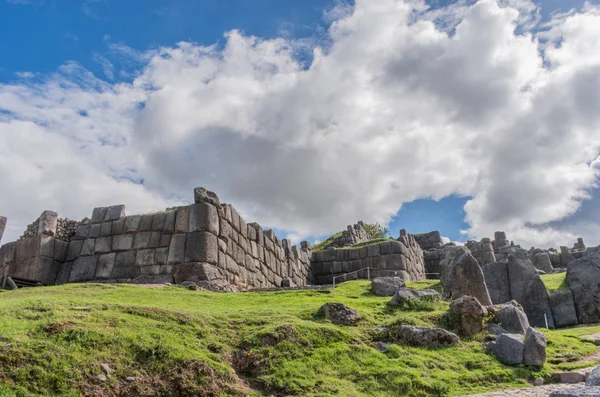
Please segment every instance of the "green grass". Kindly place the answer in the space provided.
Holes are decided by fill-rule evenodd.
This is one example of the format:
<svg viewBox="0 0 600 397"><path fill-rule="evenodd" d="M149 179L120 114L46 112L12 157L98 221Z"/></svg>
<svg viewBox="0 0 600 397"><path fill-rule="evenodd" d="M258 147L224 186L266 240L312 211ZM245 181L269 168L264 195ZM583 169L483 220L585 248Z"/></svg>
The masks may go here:
<svg viewBox="0 0 600 397"><path fill-rule="evenodd" d="M549 361L543 368L511 367L501 364L485 352L479 336L450 348L420 348L392 345L382 353L374 348L374 328L398 324L433 326L440 324L449 304L443 301L434 301L403 308L388 308L389 298L371 295L369 281L354 281L341 284L334 290L279 291L226 294L192 291L176 286L157 289L128 285L85 284L26 289L0 293L0 396L156 395L161 396L245 395L370 396L451 396L504 388L526 386L526 382L555 370L579 365L573 361L595 352L596 347L578 337L600 331L599 327L584 327L558 331L547 331ZM318 308L327 301L343 302L359 311L364 319L355 327L338 327L318 316ZM105 383L93 378L101 374L100 363L108 363L115 372ZM436 287L437 280L427 280L408 284L420 288ZM126 382L128 376L137 377L135 382ZM75 308L88 307L89 311Z"/></svg>
<svg viewBox="0 0 600 397"><path fill-rule="evenodd" d="M329 237L325 240L317 244L313 245L311 249L313 253L314 252L323 251L333 243L335 239L342 236L342 232L339 232Z"/></svg>
<svg viewBox="0 0 600 397"><path fill-rule="evenodd" d="M566 290L570 289L570 288L566 280L566 272L561 272L563 273L559 273L540 275L540 277L544 283L547 289L550 294L558 290Z"/></svg>
<svg viewBox="0 0 600 397"><path fill-rule="evenodd" d="M359 248L367 246L384 242L389 241L396 241L395 239L391 238L379 238L371 240L364 242L358 243L351 246L345 247L342 248L347 249Z"/></svg>

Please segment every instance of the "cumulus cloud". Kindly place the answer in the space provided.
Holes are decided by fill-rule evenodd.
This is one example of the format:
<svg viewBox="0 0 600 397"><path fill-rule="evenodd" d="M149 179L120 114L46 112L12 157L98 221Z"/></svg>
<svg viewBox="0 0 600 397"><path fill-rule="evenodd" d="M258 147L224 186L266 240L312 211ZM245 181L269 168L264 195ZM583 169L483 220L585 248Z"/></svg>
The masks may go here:
<svg viewBox="0 0 600 397"><path fill-rule="evenodd" d="M144 61L129 83L105 83L75 64L68 64L58 73L39 80L0 85L0 173L11 176L3 183L0 207L20 229L46 207L74 217L87 216L93 206L124 202L135 211L158 209L190 198L193 186L206 186L240 209L246 219L283 230L294 239L336 231L357 220L386 223L405 202L428 197L438 199L454 193L472 197L465 206L471 239L493 235L494 230L505 230L517 243L543 245L565 244L576 236L575 224L567 222L591 196L598 177L600 81L600 14L594 5L555 18L539 26L539 8L526 0L464 2L430 11L423 2L403 0L357 1L351 10L344 2L323 14L332 21L325 44L314 44L309 63L295 55L308 42L284 38L265 40L233 31L226 33L224 46L201 46L184 42L135 56ZM593 234L587 243L600 243Z"/></svg>

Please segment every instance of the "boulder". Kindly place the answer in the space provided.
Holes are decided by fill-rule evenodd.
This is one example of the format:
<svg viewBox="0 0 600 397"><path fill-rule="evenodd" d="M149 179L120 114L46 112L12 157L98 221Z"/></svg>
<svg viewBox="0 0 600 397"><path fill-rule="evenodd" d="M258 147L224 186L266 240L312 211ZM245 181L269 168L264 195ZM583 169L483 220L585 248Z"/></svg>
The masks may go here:
<svg viewBox="0 0 600 397"><path fill-rule="evenodd" d="M544 252L545 253L537 253L534 258L535 259L534 264L536 268L545 272L546 273L552 273L553 271L553 266L552 266L549 254Z"/></svg>
<svg viewBox="0 0 600 397"><path fill-rule="evenodd" d="M504 333L497 337L496 341L490 342L486 345L487 349L502 363L509 365L517 365L522 363L524 354L525 345L523 335Z"/></svg>
<svg viewBox="0 0 600 397"><path fill-rule="evenodd" d="M466 247L449 247L444 249L445 257L440 263L441 271L441 279L445 295L453 299L457 299L466 295L475 297L484 305L491 305L492 303L485 281L483 272L477 261Z"/></svg>
<svg viewBox="0 0 600 397"><path fill-rule="evenodd" d="M416 290L408 288L402 287L397 290L393 297L388 303L388 305L401 305L408 301L408 300L421 298L425 297L440 298L440 294L436 291L432 289Z"/></svg>
<svg viewBox="0 0 600 397"><path fill-rule="evenodd" d="M559 391L554 391L550 393L550 397L596 397L600 396L600 386L591 386L589 387L585 386L583 387L577 387L563 390Z"/></svg>
<svg viewBox="0 0 600 397"><path fill-rule="evenodd" d="M600 386L600 366L596 366L591 372L588 377L588 378L585 383L586 386Z"/></svg>
<svg viewBox="0 0 600 397"><path fill-rule="evenodd" d="M496 319L499 323L508 333L525 334L530 325L527 316L517 302L512 301L496 307Z"/></svg>
<svg viewBox="0 0 600 397"><path fill-rule="evenodd" d="M322 306L319 310L320 314L326 319L330 320L333 323L339 325L344 325L348 326L355 325L361 318L361 317L358 311L349 307L342 303L332 302L328 302Z"/></svg>
<svg viewBox="0 0 600 397"><path fill-rule="evenodd" d="M375 295L382 296L393 296L397 290L405 286L403 279L399 277L378 277L372 280L372 290Z"/></svg>
<svg viewBox="0 0 600 397"><path fill-rule="evenodd" d="M489 263L482 266L482 270L484 275L486 285L492 302L495 305L507 302L511 300L510 287L508 273L507 263L503 262L492 262L494 263Z"/></svg>
<svg viewBox="0 0 600 397"><path fill-rule="evenodd" d="M535 268L530 260L528 259L526 251L514 251L509 254L508 261L508 270L511 295L512 299L517 301L523 308L531 325L541 327L546 327L545 316L546 316L549 328L554 328L554 322L548 293L545 285L537 273Z"/></svg>
<svg viewBox="0 0 600 397"><path fill-rule="evenodd" d="M550 302L556 327L564 327L576 325L578 324L578 322L573 295L571 290L558 290L550 295Z"/></svg>
<svg viewBox="0 0 600 397"><path fill-rule="evenodd" d="M510 333L507 331L499 325L494 323L488 325L488 332L491 334L498 336L504 333Z"/></svg>
<svg viewBox="0 0 600 397"><path fill-rule="evenodd" d="M391 339L399 343L406 344L412 346L441 347L453 346L461 340L456 334L440 328L435 328L412 326L401 325L397 327L389 328L387 332Z"/></svg>
<svg viewBox="0 0 600 397"><path fill-rule="evenodd" d="M484 329L483 320L488 314L488 311L480 303L476 298L469 296L464 296L451 302L450 307L450 313L458 319L459 330L459 334L469 336L475 335Z"/></svg>
<svg viewBox="0 0 600 397"><path fill-rule="evenodd" d="M198 187L194 189L194 203L206 203L211 204L219 208L220 206L220 201L217 195L213 192L206 189L202 187Z"/></svg>
<svg viewBox="0 0 600 397"><path fill-rule="evenodd" d="M568 264L566 279L571 289L579 323L596 323L600 321L600 288L597 287L600 285L600 250L573 261Z"/></svg>
<svg viewBox="0 0 600 397"><path fill-rule="evenodd" d="M545 335L541 332L531 327L527 331L525 338L525 346L523 360L524 365L541 366L545 363L546 359L546 339Z"/></svg>

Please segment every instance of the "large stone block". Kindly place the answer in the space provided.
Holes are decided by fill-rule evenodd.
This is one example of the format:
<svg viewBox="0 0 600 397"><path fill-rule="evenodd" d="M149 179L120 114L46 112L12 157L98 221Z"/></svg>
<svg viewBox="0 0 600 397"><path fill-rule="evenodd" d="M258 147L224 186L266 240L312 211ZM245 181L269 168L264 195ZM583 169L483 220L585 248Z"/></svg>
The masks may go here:
<svg viewBox="0 0 600 397"><path fill-rule="evenodd" d="M141 215L132 215L134 216L130 216L126 217L125 222L123 233L135 233L139 231L141 223L142 217Z"/></svg>
<svg viewBox="0 0 600 397"><path fill-rule="evenodd" d="M174 233L185 233L189 232L189 226L190 206L182 206L177 208L175 221L174 228Z"/></svg>
<svg viewBox="0 0 600 397"><path fill-rule="evenodd" d="M73 239L80 240L86 239L89 238L90 234L91 225L89 224L84 224L82 223L77 226L75 235L74 235Z"/></svg>
<svg viewBox="0 0 600 397"><path fill-rule="evenodd" d="M492 304L486 284L482 269L477 261L466 247L451 247L445 250L446 254L445 258L441 263L441 280L445 295L450 297L454 300L466 295L476 297L482 305L487 306Z"/></svg>
<svg viewBox="0 0 600 397"><path fill-rule="evenodd" d="M144 216L143 214L140 223L139 231L141 232L145 232L150 231L152 230L153 216L154 218L153 214L145 214Z"/></svg>
<svg viewBox="0 0 600 397"><path fill-rule="evenodd" d="M112 222L103 222L101 226L100 236L102 237L111 236L112 234Z"/></svg>
<svg viewBox="0 0 600 397"><path fill-rule="evenodd" d="M92 224L90 227L90 232L89 237L91 238L95 238L100 237L101 229L102 225L100 224Z"/></svg>
<svg viewBox="0 0 600 397"><path fill-rule="evenodd" d="M157 248L161 246L161 239L162 233L160 232L153 231L149 240L148 247L149 248ZM134 240L134 247L135 245L135 238ZM165 235L169 237L171 236L169 235Z"/></svg>
<svg viewBox="0 0 600 397"><path fill-rule="evenodd" d="M112 278L121 279L131 279L137 277L141 274L140 267L135 266L132 266L128 267L115 267L113 270Z"/></svg>
<svg viewBox="0 0 600 397"><path fill-rule="evenodd" d="M161 236L160 243L160 247L169 247L171 241L172 235L173 234L163 233Z"/></svg>
<svg viewBox="0 0 600 397"><path fill-rule="evenodd" d="M136 266L145 266L154 265L155 263L155 250L153 249L147 249L143 250L137 251L136 258Z"/></svg>
<svg viewBox="0 0 600 397"><path fill-rule="evenodd" d="M100 223L104 222L108 208L106 207L98 207L93 209L91 221L93 224Z"/></svg>
<svg viewBox="0 0 600 397"><path fill-rule="evenodd" d="M54 244L55 238L48 235L39 235L35 238L39 240L39 255L50 258L54 258ZM33 254L36 255L36 253Z"/></svg>
<svg viewBox="0 0 600 397"><path fill-rule="evenodd" d="M175 229L175 221L177 213L177 212L173 210L165 213L165 224L163 229L163 233L171 234L174 233Z"/></svg>
<svg viewBox="0 0 600 397"><path fill-rule="evenodd" d="M79 282L93 280L96 274L96 269L98 258L97 256L85 256L77 259L73 264L69 278L69 282Z"/></svg>
<svg viewBox="0 0 600 397"><path fill-rule="evenodd" d="M578 318L578 322L583 324L590 323L596 323L600 321L600 290L597 285L600 285L600 252L595 252L571 262L568 265L566 279L572 291L573 296Z"/></svg>
<svg viewBox="0 0 600 397"><path fill-rule="evenodd" d="M95 249L95 239L87 239L86 241L85 239L83 246L82 245L82 250L80 254L81 256L85 256L94 255Z"/></svg>
<svg viewBox="0 0 600 397"><path fill-rule="evenodd" d="M572 291L569 289L565 290L560 290L556 291L550 295L550 302L556 327L564 327L577 325L578 321Z"/></svg>
<svg viewBox="0 0 600 397"><path fill-rule="evenodd" d="M96 270L95 278L100 279L107 279L111 277L116 260L117 253L110 253L108 254L104 254L99 256L97 265Z"/></svg>
<svg viewBox="0 0 600 397"><path fill-rule="evenodd" d="M155 264L163 266L168 264L168 255L169 251L168 248L157 248L155 252Z"/></svg>
<svg viewBox="0 0 600 397"><path fill-rule="evenodd" d="M3 233L4 233L7 221L7 218L3 216L0 216L0 242L2 239Z"/></svg>
<svg viewBox="0 0 600 397"><path fill-rule="evenodd" d="M168 261L168 265L173 265L185 262L186 235L185 233L181 233L172 235L172 236L169 248Z"/></svg>
<svg viewBox="0 0 600 397"><path fill-rule="evenodd" d="M199 203L190 205L189 224L189 232L209 232L216 235L219 235L219 220L217 208L211 204L203 203Z"/></svg>
<svg viewBox="0 0 600 397"><path fill-rule="evenodd" d="M488 263L482 266L482 270L484 274L486 285L493 304L499 304L507 302L511 300L511 296L508 272L507 263L503 262L496 262L492 263Z"/></svg>
<svg viewBox="0 0 600 397"><path fill-rule="evenodd" d="M106 214L104 220L105 222L118 220L126 215L125 209L125 205L114 205L116 206L111 206L107 208Z"/></svg>
<svg viewBox="0 0 600 397"><path fill-rule="evenodd" d="M160 213L154 215L151 228L152 231L163 232L165 227L166 219L166 213Z"/></svg>
<svg viewBox="0 0 600 397"><path fill-rule="evenodd" d="M194 203L207 203L212 205L216 207L221 207L220 201L218 197L214 192L210 191L205 188L201 187L196 187L194 190Z"/></svg>
<svg viewBox="0 0 600 397"><path fill-rule="evenodd" d="M117 235L113 237L112 246L112 250L115 251L126 251L132 249L133 243L133 235L129 234L124 234L122 235Z"/></svg>
<svg viewBox="0 0 600 397"><path fill-rule="evenodd" d="M46 210L42 213L39 219L38 228L38 236L43 234L51 236L55 236L57 227L58 217L58 213L51 211Z"/></svg>
<svg viewBox="0 0 600 397"><path fill-rule="evenodd" d="M81 253L84 242L84 240L71 240L69 243L66 259L66 261L71 262L75 261L80 255ZM66 282L69 280L65 281Z"/></svg>
<svg viewBox="0 0 600 397"><path fill-rule="evenodd" d="M96 238L95 247L95 253L98 254L103 254L111 252L112 248L112 237L108 236L106 237L101 237L97 239Z"/></svg>
<svg viewBox="0 0 600 397"><path fill-rule="evenodd" d="M123 233L126 219L125 217L119 219L112 222L112 234L115 235L119 235Z"/></svg>
<svg viewBox="0 0 600 397"><path fill-rule="evenodd" d="M142 232L136 233L133 241L132 249L143 249L148 248L149 245L152 232L148 231L146 231Z"/></svg>
<svg viewBox="0 0 600 397"><path fill-rule="evenodd" d="M67 254L69 246L69 242L57 239L52 239L54 240L53 259L59 262L64 262L66 259Z"/></svg>
<svg viewBox="0 0 600 397"><path fill-rule="evenodd" d="M136 251L123 251L125 252L121 252L117 253L115 262L115 266L118 267L131 267L135 265L136 257Z"/></svg>

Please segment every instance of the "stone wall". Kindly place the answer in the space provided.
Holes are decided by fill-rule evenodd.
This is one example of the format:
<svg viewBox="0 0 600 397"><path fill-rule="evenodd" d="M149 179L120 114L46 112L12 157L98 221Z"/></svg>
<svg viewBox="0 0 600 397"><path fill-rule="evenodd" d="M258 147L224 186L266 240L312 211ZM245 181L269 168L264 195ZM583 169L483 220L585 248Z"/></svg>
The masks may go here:
<svg viewBox="0 0 600 397"><path fill-rule="evenodd" d="M442 240L441 235L439 231L433 231L428 233L416 234L413 235L417 243L418 243L422 250L436 249L440 249L444 244Z"/></svg>
<svg viewBox="0 0 600 397"><path fill-rule="evenodd" d="M347 226L347 230L343 231L341 236L335 239L331 245L333 247L344 247L349 246L360 243L369 241L369 236L364 228L364 224L361 220L356 224Z"/></svg>
<svg viewBox="0 0 600 397"><path fill-rule="evenodd" d="M52 211L44 211L35 221L28 225L20 239L30 238L35 237L43 233L53 236L64 241L70 241L76 231L79 222L65 218L60 218L56 212Z"/></svg>
<svg viewBox="0 0 600 397"><path fill-rule="evenodd" d="M361 248L343 249L330 249L312 253L312 272L314 284L332 284L334 276L341 276L350 272L355 272L368 267L375 269L376 275L396 275L406 280L417 280L425 278L425 270L423 252L412 234L400 237L397 241L390 241L369 245ZM367 270L335 280L339 282L354 278L367 278ZM381 274L377 274L378 269Z"/></svg>
<svg viewBox="0 0 600 397"><path fill-rule="evenodd" d="M4 231L6 226L7 220L7 218L3 216L0 216L0 242L1 242Z"/></svg>
<svg viewBox="0 0 600 397"><path fill-rule="evenodd" d="M483 238L480 242L474 241L468 241L465 245L470 251L480 265L484 265L488 263L496 262L494 251L492 244L489 238Z"/></svg>
<svg viewBox="0 0 600 397"><path fill-rule="evenodd" d="M272 230L263 230L257 223L247 224L231 205L220 204L215 194L198 188L194 195L199 202L162 213L126 216L124 205L95 208L91 218L78 223L74 234L66 241L62 240L58 215L50 211L44 212L37 222L38 228L36 236L22 239L7 248L0 258L8 276L40 281L44 284L93 281L110 282L154 283L196 281L205 281L217 286L240 290L304 285L310 280L310 245L304 241L302 249L292 245L286 240L280 240Z"/></svg>

